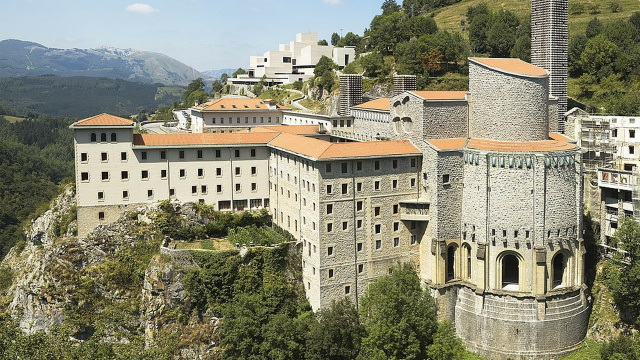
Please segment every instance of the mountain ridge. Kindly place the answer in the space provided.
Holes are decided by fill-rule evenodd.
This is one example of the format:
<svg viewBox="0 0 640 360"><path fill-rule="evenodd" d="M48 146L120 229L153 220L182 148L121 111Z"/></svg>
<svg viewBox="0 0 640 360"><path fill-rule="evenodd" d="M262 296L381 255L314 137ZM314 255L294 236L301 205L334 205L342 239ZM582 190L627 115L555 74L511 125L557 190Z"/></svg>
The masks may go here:
<svg viewBox="0 0 640 360"><path fill-rule="evenodd" d="M102 46L97 48L85 49L76 48L66 49L51 48L35 42L15 39L0 40L0 77L38 76L43 75L101 77L147 83L160 83L168 85L185 85L197 78L208 78L208 76L185 64L164 54L128 48L124 49Z"/></svg>

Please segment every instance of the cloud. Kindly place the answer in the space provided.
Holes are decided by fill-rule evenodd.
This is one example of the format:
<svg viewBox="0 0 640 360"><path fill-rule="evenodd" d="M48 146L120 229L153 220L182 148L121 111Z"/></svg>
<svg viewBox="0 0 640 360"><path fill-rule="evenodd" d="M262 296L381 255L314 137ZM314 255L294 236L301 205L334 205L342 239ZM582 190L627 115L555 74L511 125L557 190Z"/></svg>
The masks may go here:
<svg viewBox="0 0 640 360"><path fill-rule="evenodd" d="M337 5L341 4L341 0L323 0L324 3L330 5Z"/></svg>
<svg viewBox="0 0 640 360"><path fill-rule="evenodd" d="M158 10L147 4L138 3L134 3L126 7L126 11L130 12L147 14L148 13L158 12L160 10Z"/></svg>

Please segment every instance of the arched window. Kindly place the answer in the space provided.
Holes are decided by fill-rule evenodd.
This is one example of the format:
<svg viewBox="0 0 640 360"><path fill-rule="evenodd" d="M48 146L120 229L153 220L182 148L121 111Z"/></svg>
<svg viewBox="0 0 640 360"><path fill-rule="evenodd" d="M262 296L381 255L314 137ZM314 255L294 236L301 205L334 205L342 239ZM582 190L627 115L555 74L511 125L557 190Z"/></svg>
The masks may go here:
<svg viewBox="0 0 640 360"><path fill-rule="evenodd" d="M446 272L446 281L449 281L454 279L456 274L455 273L455 259L456 247L454 246L449 246L447 250Z"/></svg>
<svg viewBox="0 0 640 360"><path fill-rule="evenodd" d="M559 253L553 258L552 265L552 288L560 287L563 285L565 273L566 265L566 257L563 253Z"/></svg>
<svg viewBox="0 0 640 360"><path fill-rule="evenodd" d="M97 141L97 137L96 133L91 133L91 142L95 142Z"/></svg>
<svg viewBox="0 0 640 360"><path fill-rule="evenodd" d="M501 282L501 287L505 290L510 290L515 291L519 290L519 259L515 255L511 254L507 254L502 258L501 265L501 273L502 277Z"/></svg>
<svg viewBox="0 0 640 360"><path fill-rule="evenodd" d="M117 141L116 138L117 140L116 135L116 133L111 133L110 140L111 142L115 142Z"/></svg>
<svg viewBox="0 0 640 360"><path fill-rule="evenodd" d="M108 141L107 140L107 136L106 133L101 133L101 140L99 141L104 142Z"/></svg>

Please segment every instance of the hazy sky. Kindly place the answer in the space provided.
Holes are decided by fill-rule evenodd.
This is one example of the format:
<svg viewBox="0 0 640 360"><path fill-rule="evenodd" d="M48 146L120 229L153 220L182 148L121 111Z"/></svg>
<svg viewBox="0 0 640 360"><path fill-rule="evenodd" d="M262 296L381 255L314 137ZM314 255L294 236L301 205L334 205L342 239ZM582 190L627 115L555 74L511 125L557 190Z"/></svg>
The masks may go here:
<svg viewBox="0 0 640 360"><path fill-rule="evenodd" d="M136 49L163 53L199 70L247 67L250 55L260 55L268 50L277 49L279 43L288 43L295 39L295 34L302 32L317 32L319 39L329 40L333 32L345 34L350 31L361 35L375 15L381 13L380 6L384 0L138 0L79 0L0 0L0 39L16 39L36 42L48 47L59 48L93 48L101 46Z"/></svg>

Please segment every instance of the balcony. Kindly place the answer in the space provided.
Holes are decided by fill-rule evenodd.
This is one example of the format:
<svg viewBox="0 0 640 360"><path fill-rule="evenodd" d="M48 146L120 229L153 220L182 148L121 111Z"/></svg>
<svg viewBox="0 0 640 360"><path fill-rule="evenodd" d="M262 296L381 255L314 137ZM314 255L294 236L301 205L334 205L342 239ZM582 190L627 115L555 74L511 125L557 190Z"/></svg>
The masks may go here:
<svg viewBox="0 0 640 360"><path fill-rule="evenodd" d="M608 169L600 168L598 171L598 186L601 187L622 190L632 191L637 188L638 184L638 179L637 174L630 171L612 169Z"/></svg>
<svg viewBox="0 0 640 360"><path fill-rule="evenodd" d="M426 200L405 200L400 202L400 216L401 220L406 221L429 221L430 218L429 213L430 203Z"/></svg>

